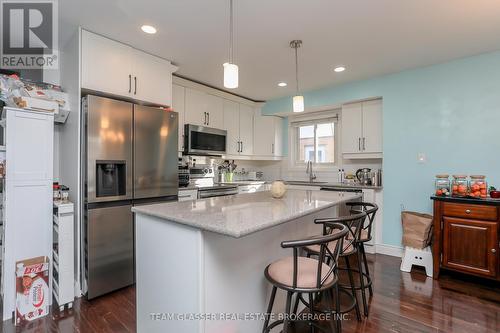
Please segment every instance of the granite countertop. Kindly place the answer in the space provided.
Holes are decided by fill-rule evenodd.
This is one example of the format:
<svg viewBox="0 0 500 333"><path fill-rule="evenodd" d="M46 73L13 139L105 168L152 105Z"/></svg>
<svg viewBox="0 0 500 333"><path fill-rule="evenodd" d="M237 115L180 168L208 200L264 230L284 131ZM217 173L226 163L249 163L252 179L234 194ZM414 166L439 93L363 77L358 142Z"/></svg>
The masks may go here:
<svg viewBox="0 0 500 333"><path fill-rule="evenodd" d="M472 204L489 205L500 206L500 199L496 199L488 197L489 198L483 198L461 197L441 196L437 196L433 195L432 197L431 195L431 200L460 203Z"/></svg>
<svg viewBox="0 0 500 333"><path fill-rule="evenodd" d="M182 202L173 202L133 207L132 212L152 216L197 228L233 237L238 238L287 222L360 197L360 194L323 191L289 190L282 199L274 199L268 191L247 194L218 197Z"/></svg>
<svg viewBox="0 0 500 333"><path fill-rule="evenodd" d="M311 182L303 181L283 180L284 183L292 185L309 186L321 187L338 188L369 189L380 190L384 188L382 186L364 185L354 183L354 184L341 183L337 182L323 182L317 181ZM230 184L237 185L252 185L269 184L273 181L267 181L264 180L260 181L245 181L223 182L219 184L226 184L226 185Z"/></svg>

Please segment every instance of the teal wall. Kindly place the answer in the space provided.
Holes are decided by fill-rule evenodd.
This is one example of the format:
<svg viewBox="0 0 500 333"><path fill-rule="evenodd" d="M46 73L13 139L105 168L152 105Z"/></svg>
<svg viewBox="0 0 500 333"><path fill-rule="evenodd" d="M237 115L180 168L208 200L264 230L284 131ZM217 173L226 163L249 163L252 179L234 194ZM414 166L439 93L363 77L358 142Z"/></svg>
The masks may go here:
<svg viewBox="0 0 500 333"><path fill-rule="evenodd" d="M439 173L486 174L490 184L500 187L500 52L494 52L437 65L406 71L377 78L322 89L305 93L306 108L327 105L331 105L371 97L383 97L383 103L384 181L383 244L401 246L401 232L400 217L401 205L410 210L425 212L432 212L432 204L428 197L433 193L434 176ZM262 113L273 114L291 111L291 98L283 98L267 102ZM423 164L417 163L417 155L421 152L426 154L427 162Z"/></svg>

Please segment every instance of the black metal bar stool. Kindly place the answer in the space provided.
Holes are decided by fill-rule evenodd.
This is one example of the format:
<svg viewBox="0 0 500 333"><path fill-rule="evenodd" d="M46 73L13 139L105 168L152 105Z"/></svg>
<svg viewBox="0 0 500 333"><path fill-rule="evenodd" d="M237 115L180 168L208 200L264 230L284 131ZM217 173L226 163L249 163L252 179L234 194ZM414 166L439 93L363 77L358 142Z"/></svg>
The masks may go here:
<svg viewBox="0 0 500 333"><path fill-rule="evenodd" d="M330 299L332 306L340 304L338 299L334 301L333 289L338 290L337 260L341 250L343 241L349 229L341 224L331 224L332 232L327 235L303 240L285 241L281 243L281 248L293 248L293 256L284 258L268 265L265 271L265 277L273 286L262 332L266 333L283 323L283 333L287 333L290 322L292 298L295 293L297 298L304 294L309 294L309 310L311 315L315 314L313 296L318 293L325 293ZM284 319L269 323L276 294L278 288L287 292L285 314ZM299 256L299 250L307 246L315 246L319 248L318 259L303 257ZM340 321L335 322L335 317L331 316L330 325L332 330L340 331ZM325 330L312 321L308 321L312 332ZM327 256L331 259L329 264L324 263ZM337 299L339 294L337 290Z"/></svg>
<svg viewBox="0 0 500 333"><path fill-rule="evenodd" d="M356 290L360 290L362 295L364 312L365 316L369 316L369 308L367 302L365 289L369 289L370 296L373 296L372 280L370 275L364 244L372 239L372 228L375 217L378 210L379 209L377 205L373 203L363 202L347 202L346 204L350 209L351 214L357 215L361 212L366 213L368 218L365 221L362 227L359 239L355 240L354 244L358 253L358 269L354 269L353 271L359 273L360 285L355 287Z"/></svg>
<svg viewBox="0 0 500 333"><path fill-rule="evenodd" d="M367 216L366 212L360 211L356 214L352 214L349 216L345 216L333 218L327 218L317 219L313 222L323 225L323 234L329 234L331 231L331 225L339 223L346 226L348 231L343 241L343 245L339 256L344 259L349 279L350 286L342 285L340 283L340 291L344 293L350 297L352 301L349 305L341 309L339 313L347 313L354 309L356 313L357 320L361 322L361 316L358 299L357 300L356 286L353 275L354 270L350 264L349 257L357 253L356 240L359 240L363 226ZM308 257L320 255L319 254L318 248L314 246L309 246L305 248ZM329 258L326 257L327 263ZM350 289L351 293L348 292Z"/></svg>

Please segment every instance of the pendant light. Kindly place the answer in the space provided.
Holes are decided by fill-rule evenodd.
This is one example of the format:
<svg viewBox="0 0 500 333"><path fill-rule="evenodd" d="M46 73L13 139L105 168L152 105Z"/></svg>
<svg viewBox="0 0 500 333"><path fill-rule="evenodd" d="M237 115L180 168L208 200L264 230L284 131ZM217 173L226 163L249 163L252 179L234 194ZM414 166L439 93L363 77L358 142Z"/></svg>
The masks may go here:
<svg viewBox="0 0 500 333"><path fill-rule="evenodd" d="M237 65L233 63L233 0L229 0L230 4L229 37L230 35L229 42L229 62L223 64L224 70L224 87L230 89L238 88L238 78L239 74Z"/></svg>
<svg viewBox="0 0 500 333"><path fill-rule="evenodd" d="M293 98L293 112L303 112L304 110L304 96L299 93L299 89L298 68L298 48L302 46L302 41L300 40L294 40L290 42L290 47L294 49L295 49L295 56L296 84L296 94Z"/></svg>

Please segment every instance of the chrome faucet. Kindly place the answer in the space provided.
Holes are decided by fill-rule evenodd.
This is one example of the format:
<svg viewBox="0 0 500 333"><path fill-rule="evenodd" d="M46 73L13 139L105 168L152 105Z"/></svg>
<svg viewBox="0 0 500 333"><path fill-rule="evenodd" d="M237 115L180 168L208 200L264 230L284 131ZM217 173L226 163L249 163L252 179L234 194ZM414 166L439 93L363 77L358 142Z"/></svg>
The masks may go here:
<svg viewBox="0 0 500 333"><path fill-rule="evenodd" d="M307 161L306 172L309 176L309 182L313 182L316 178L316 176L313 172L313 165L312 161Z"/></svg>

